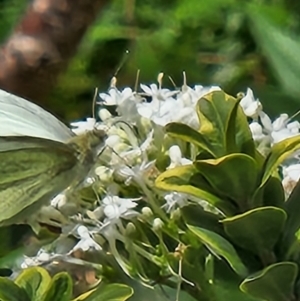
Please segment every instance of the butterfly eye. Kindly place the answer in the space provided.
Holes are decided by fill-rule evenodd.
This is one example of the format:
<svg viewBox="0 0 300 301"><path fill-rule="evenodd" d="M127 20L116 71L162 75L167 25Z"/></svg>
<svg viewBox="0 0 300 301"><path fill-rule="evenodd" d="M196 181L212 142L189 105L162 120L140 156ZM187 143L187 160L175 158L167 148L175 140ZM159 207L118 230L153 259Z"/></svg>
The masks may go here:
<svg viewBox="0 0 300 301"><path fill-rule="evenodd" d="M94 135L100 139L106 139L107 137L107 132L103 130L98 129L94 129L93 132Z"/></svg>
<svg viewBox="0 0 300 301"><path fill-rule="evenodd" d="M108 136L107 137L107 132L103 130L97 129L92 129L94 130L90 132L90 145L93 147L97 146L105 141Z"/></svg>

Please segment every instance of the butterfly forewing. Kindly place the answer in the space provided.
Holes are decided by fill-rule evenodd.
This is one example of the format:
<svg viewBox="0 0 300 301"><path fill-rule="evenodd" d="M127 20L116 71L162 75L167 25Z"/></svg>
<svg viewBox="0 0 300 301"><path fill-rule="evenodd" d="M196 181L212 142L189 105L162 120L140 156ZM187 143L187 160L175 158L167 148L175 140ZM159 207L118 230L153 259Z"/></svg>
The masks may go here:
<svg viewBox="0 0 300 301"><path fill-rule="evenodd" d="M74 135L71 130L54 116L37 105L22 98L2 90L0 90L0 136L31 136L59 141L63 142L69 139Z"/></svg>

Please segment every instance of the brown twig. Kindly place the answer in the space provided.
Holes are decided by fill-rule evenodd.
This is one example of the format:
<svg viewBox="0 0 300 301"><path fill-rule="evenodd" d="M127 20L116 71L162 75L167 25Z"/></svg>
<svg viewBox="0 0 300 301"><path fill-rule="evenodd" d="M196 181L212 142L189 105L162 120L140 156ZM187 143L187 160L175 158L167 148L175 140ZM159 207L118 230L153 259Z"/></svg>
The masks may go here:
<svg viewBox="0 0 300 301"><path fill-rule="evenodd" d="M33 0L23 18L7 41L0 50L0 88L18 95L35 101L40 102L47 96L53 87L59 74L66 68L70 59L75 53L78 45L91 23L94 21L98 13L103 10L104 5L109 0Z"/></svg>

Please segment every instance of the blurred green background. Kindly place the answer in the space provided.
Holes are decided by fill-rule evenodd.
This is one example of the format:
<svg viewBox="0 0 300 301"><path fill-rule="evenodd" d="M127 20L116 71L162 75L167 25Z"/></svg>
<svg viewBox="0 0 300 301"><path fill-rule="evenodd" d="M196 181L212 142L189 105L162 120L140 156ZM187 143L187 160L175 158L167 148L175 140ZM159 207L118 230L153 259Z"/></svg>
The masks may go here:
<svg viewBox="0 0 300 301"><path fill-rule="evenodd" d="M186 71L188 84L219 85L227 92L234 95L250 86L254 91L255 96L261 100L267 113L273 117L284 112L291 114L300 109L300 0L209 0L112 0L87 33L68 69L61 77L58 85L49 100L49 107L66 121L83 118L91 115L92 98L96 85L102 92L108 89L110 80L127 50L131 53L117 76L119 89L125 86L134 87L138 68L140 72L139 82L148 84L155 82L159 72L165 72L164 87L175 88L167 76L172 78L177 87L181 87L183 79L182 72ZM18 0L0 0L0 37L3 42L9 35L13 27L24 11L30 1Z"/></svg>

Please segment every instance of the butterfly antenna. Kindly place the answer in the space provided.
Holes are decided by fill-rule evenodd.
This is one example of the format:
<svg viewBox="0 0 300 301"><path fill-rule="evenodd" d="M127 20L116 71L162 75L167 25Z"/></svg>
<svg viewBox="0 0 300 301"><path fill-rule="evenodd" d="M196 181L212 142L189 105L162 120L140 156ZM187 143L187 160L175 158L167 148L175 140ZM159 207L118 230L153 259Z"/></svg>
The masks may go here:
<svg viewBox="0 0 300 301"><path fill-rule="evenodd" d="M108 90L112 89L116 89L117 80L117 76L119 72L124 65L128 58L129 52L130 54L129 50L126 50L122 58L120 63L115 72L110 82L109 88Z"/></svg>
<svg viewBox="0 0 300 301"><path fill-rule="evenodd" d="M124 65L127 60L128 60L129 54L130 53L129 50L126 50L121 60L121 61L114 74L113 77L116 77L121 69Z"/></svg>

